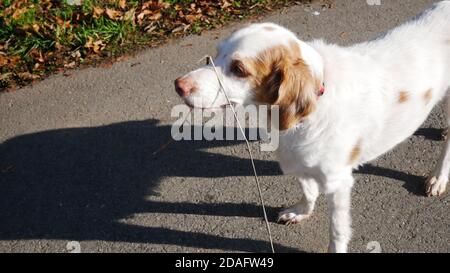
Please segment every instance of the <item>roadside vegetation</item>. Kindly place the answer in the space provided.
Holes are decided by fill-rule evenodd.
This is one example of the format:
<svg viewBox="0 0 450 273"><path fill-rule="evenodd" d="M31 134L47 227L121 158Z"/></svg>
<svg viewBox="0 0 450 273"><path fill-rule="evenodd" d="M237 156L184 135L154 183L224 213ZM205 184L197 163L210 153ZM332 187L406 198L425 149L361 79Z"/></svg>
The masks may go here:
<svg viewBox="0 0 450 273"><path fill-rule="evenodd" d="M217 28L231 21L260 15L268 11L285 6L310 1L268 0L243 0L239 1L225 0L208 1L204 0L167 0L163 1L113 0L0 0L0 91L11 90L38 80L56 71L64 71L75 67L115 61L118 57L139 47L158 46L171 38L189 34L199 34L205 30Z"/></svg>

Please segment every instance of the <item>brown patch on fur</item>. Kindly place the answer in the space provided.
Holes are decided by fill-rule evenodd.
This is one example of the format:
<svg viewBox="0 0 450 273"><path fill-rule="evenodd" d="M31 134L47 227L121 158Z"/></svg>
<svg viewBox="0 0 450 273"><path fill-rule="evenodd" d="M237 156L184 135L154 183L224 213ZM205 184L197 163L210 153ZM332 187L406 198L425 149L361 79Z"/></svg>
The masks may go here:
<svg viewBox="0 0 450 273"><path fill-rule="evenodd" d="M351 152L349 156L348 163L348 165L352 165L352 166L358 163L358 161L361 155L362 149L361 151L362 140L360 139L354 147Z"/></svg>
<svg viewBox="0 0 450 273"><path fill-rule="evenodd" d="M266 26L263 28L267 31L275 31L276 29L274 27L270 26Z"/></svg>
<svg viewBox="0 0 450 273"><path fill-rule="evenodd" d="M431 101L433 97L433 94L432 89L427 90L424 94L423 97L423 98L426 104L429 104Z"/></svg>
<svg viewBox="0 0 450 273"><path fill-rule="evenodd" d="M279 106L280 114L279 130L286 130L298 124L303 118L311 113L315 108L317 97L316 91L320 88L317 83L322 81L314 78L310 69L301 57L300 47L297 42L293 41L287 46L276 46L263 51L255 58L242 60L249 74L249 79L252 84L256 101L265 104Z"/></svg>
<svg viewBox="0 0 450 273"><path fill-rule="evenodd" d="M398 102L399 103L404 103L410 99L410 96L408 92L406 91L402 91L399 93Z"/></svg>

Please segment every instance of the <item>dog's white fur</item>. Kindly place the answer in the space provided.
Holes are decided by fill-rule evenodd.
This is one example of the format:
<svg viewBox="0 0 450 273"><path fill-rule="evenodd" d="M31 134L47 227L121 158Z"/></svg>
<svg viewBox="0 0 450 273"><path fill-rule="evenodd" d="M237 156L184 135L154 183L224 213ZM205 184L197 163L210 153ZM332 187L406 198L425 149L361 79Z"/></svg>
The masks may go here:
<svg viewBox="0 0 450 273"><path fill-rule="evenodd" d="M280 214L280 220L287 223L298 223L312 213L316 199L322 193L326 194L331 214L330 252L346 252L351 236L351 189L354 182L352 170L362 164L375 159L393 148L414 133L425 120L435 105L445 97L450 86L450 1L442 1L413 20L389 32L381 38L349 47L341 47L318 40L307 43L298 40L293 33L275 24L255 24L234 33L219 46L219 54L215 61L228 88L229 96L233 102L243 104L255 103L251 90L252 86L247 79L234 76L228 70L231 59L236 57L254 58L262 51L277 45L287 45L294 39L299 46L302 58L315 78L323 81L326 91L318 100L314 111L295 126L281 133L278 154L280 165L284 173L298 176L304 192L301 202ZM183 78L191 78L196 83L196 91L185 98L187 103L196 107L212 107L226 104L226 98L219 92L220 86L211 67L205 67L190 73ZM447 140L440 160L427 183L427 194L435 196L443 194L447 185L450 168L450 144ZM450 127L450 114L446 121ZM201 104L196 104L196 99L201 99Z"/></svg>

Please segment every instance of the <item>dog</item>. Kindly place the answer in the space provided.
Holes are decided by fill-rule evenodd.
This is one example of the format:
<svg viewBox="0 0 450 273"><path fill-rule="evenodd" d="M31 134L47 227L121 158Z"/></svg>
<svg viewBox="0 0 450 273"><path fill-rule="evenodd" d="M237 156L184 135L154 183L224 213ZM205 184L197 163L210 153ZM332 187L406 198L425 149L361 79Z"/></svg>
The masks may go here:
<svg viewBox="0 0 450 273"><path fill-rule="evenodd" d="M390 31L380 38L346 47L326 43L322 39L305 42L298 39L295 34L281 26L271 23L252 24L233 33L218 46L218 53L214 60L218 73L227 87L227 95L233 104L278 106L280 137L277 155L282 172L298 178L303 190L302 200L294 206L281 212L278 221L287 224L297 224L312 214L317 197L322 193L326 195L329 208L331 226L329 252L348 252L348 244L351 238L351 190L354 183L352 171L384 154L409 137L421 126L436 104L446 97L450 85L450 1L441 1L412 20ZM212 66L207 65L175 80L175 89L187 105L196 108L213 108L225 106L228 102ZM439 196L445 192L450 170L450 140L446 139L439 162L426 183L426 195ZM446 120L450 127L450 99L446 98L448 114Z"/></svg>

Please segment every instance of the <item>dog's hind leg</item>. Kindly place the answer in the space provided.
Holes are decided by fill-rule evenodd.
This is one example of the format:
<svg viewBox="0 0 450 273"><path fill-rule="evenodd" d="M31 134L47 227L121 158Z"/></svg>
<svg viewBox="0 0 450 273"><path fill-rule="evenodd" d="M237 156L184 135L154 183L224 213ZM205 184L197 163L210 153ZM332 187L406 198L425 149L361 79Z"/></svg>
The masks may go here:
<svg viewBox="0 0 450 273"><path fill-rule="evenodd" d="M292 207L284 210L279 213L278 222L280 223L284 223L287 225L296 224L309 217L312 213L314 209L316 200L319 195L319 186L317 182L313 179L300 179L301 187L302 185L303 195L301 201Z"/></svg>
<svg viewBox="0 0 450 273"><path fill-rule="evenodd" d="M440 158L434 170L427 181L426 186L426 192L427 196L438 196L443 195L445 191L449 180L450 168L450 138L448 135L444 143ZM446 111L447 127L450 128L450 96L446 96Z"/></svg>

